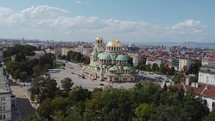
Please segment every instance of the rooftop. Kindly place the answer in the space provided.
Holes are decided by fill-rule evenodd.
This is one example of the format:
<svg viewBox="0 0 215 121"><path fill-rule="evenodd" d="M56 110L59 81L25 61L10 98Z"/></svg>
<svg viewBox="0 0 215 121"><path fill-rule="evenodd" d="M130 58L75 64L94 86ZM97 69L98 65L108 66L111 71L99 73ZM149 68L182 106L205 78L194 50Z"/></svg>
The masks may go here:
<svg viewBox="0 0 215 121"><path fill-rule="evenodd" d="M200 68L200 72L212 73L215 74L215 64L207 64L209 65L205 65Z"/></svg>
<svg viewBox="0 0 215 121"><path fill-rule="evenodd" d="M3 93L10 93L11 91L8 83L7 80L3 74L3 69L1 66L0 71L0 94Z"/></svg>

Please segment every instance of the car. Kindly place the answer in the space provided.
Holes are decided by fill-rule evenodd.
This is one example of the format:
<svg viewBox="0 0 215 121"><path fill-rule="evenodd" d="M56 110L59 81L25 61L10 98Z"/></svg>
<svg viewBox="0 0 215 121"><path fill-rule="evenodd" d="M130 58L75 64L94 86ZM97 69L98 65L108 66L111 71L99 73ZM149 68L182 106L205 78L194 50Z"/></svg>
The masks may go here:
<svg viewBox="0 0 215 121"><path fill-rule="evenodd" d="M99 86L104 86L104 84L102 83L100 83Z"/></svg>

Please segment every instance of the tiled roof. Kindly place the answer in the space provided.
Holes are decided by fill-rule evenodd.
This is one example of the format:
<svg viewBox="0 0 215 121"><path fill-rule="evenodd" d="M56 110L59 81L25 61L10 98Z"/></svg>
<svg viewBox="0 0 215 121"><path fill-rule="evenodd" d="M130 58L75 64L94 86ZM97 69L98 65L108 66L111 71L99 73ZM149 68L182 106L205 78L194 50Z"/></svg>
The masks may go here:
<svg viewBox="0 0 215 121"><path fill-rule="evenodd" d="M215 85L208 85L204 83L198 83L198 88L194 88L189 85L185 85L184 82L182 82L175 85L178 89L182 88L180 87L183 86L183 89L186 91L191 91L193 88L193 90L196 95L207 96L205 97L215 98Z"/></svg>

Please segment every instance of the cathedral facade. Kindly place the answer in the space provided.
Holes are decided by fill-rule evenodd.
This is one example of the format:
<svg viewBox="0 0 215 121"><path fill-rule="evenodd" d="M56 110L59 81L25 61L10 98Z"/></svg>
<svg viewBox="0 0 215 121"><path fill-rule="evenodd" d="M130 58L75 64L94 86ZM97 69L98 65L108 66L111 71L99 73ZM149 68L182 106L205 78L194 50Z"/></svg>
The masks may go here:
<svg viewBox="0 0 215 121"><path fill-rule="evenodd" d="M116 82L131 81L135 81L135 70L132 65L131 66L128 62L128 57L124 52L123 54L122 46L121 42L117 40L110 40L104 47L104 41L102 37L97 37L96 40L95 45L91 54L90 60L90 64L89 65L84 67L83 70L84 73L92 79L104 81Z"/></svg>

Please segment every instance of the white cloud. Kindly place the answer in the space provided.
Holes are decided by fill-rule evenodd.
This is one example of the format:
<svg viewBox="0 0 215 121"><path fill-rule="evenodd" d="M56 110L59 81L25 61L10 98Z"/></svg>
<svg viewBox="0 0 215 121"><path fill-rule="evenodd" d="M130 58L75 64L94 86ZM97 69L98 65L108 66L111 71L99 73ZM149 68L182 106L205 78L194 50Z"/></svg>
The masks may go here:
<svg viewBox="0 0 215 121"><path fill-rule="evenodd" d="M14 14L10 16L9 20L14 23L19 22L23 22L31 20L34 20L35 23L37 20L42 20L46 18L50 18L60 15L64 13L65 13L69 12L64 9L53 7L51 7L47 5L41 5L39 6L33 6L29 8L25 9L18 13Z"/></svg>
<svg viewBox="0 0 215 121"><path fill-rule="evenodd" d="M13 11L12 9L0 7L0 16L3 16L8 15L14 12Z"/></svg>
<svg viewBox="0 0 215 121"><path fill-rule="evenodd" d="M26 37L31 38L45 39L62 40L89 40L89 38L94 38L99 35L109 39L114 38L121 40L130 41L153 41L176 40L187 40L187 38L203 38L201 33L203 33L206 26L202 24L199 20L194 20L192 19L181 22L172 26L163 26L145 22L143 21L136 21L113 19L105 19L94 16L90 17L79 16L75 17L68 17L67 15L68 11L64 9L50 6L46 5L41 5L39 6L34 6L15 13L12 9L6 8L0 8L0 28L1 37L12 37L16 38L21 35L21 37L24 33Z"/></svg>
<svg viewBox="0 0 215 121"><path fill-rule="evenodd" d="M0 22L3 23L1 22L6 22L9 20L7 19L13 12L13 10L8 8L4 8L0 7Z"/></svg>
<svg viewBox="0 0 215 121"><path fill-rule="evenodd" d="M193 27L200 25L200 21L196 21L192 19L188 20L183 21L185 22L181 22L173 26L172 27L173 30L184 29L184 28Z"/></svg>
<svg viewBox="0 0 215 121"><path fill-rule="evenodd" d="M82 2L80 0L76 0L75 3L80 4Z"/></svg>
<svg viewBox="0 0 215 121"><path fill-rule="evenodd" d="M190 20L186 20L175 25L171 27L171 30L177 31L182 33L191 32L197 33L198 31L198 33L203 31L203 29L207 26L200 24L202 23L198 20L188 19Z"/></svg>

